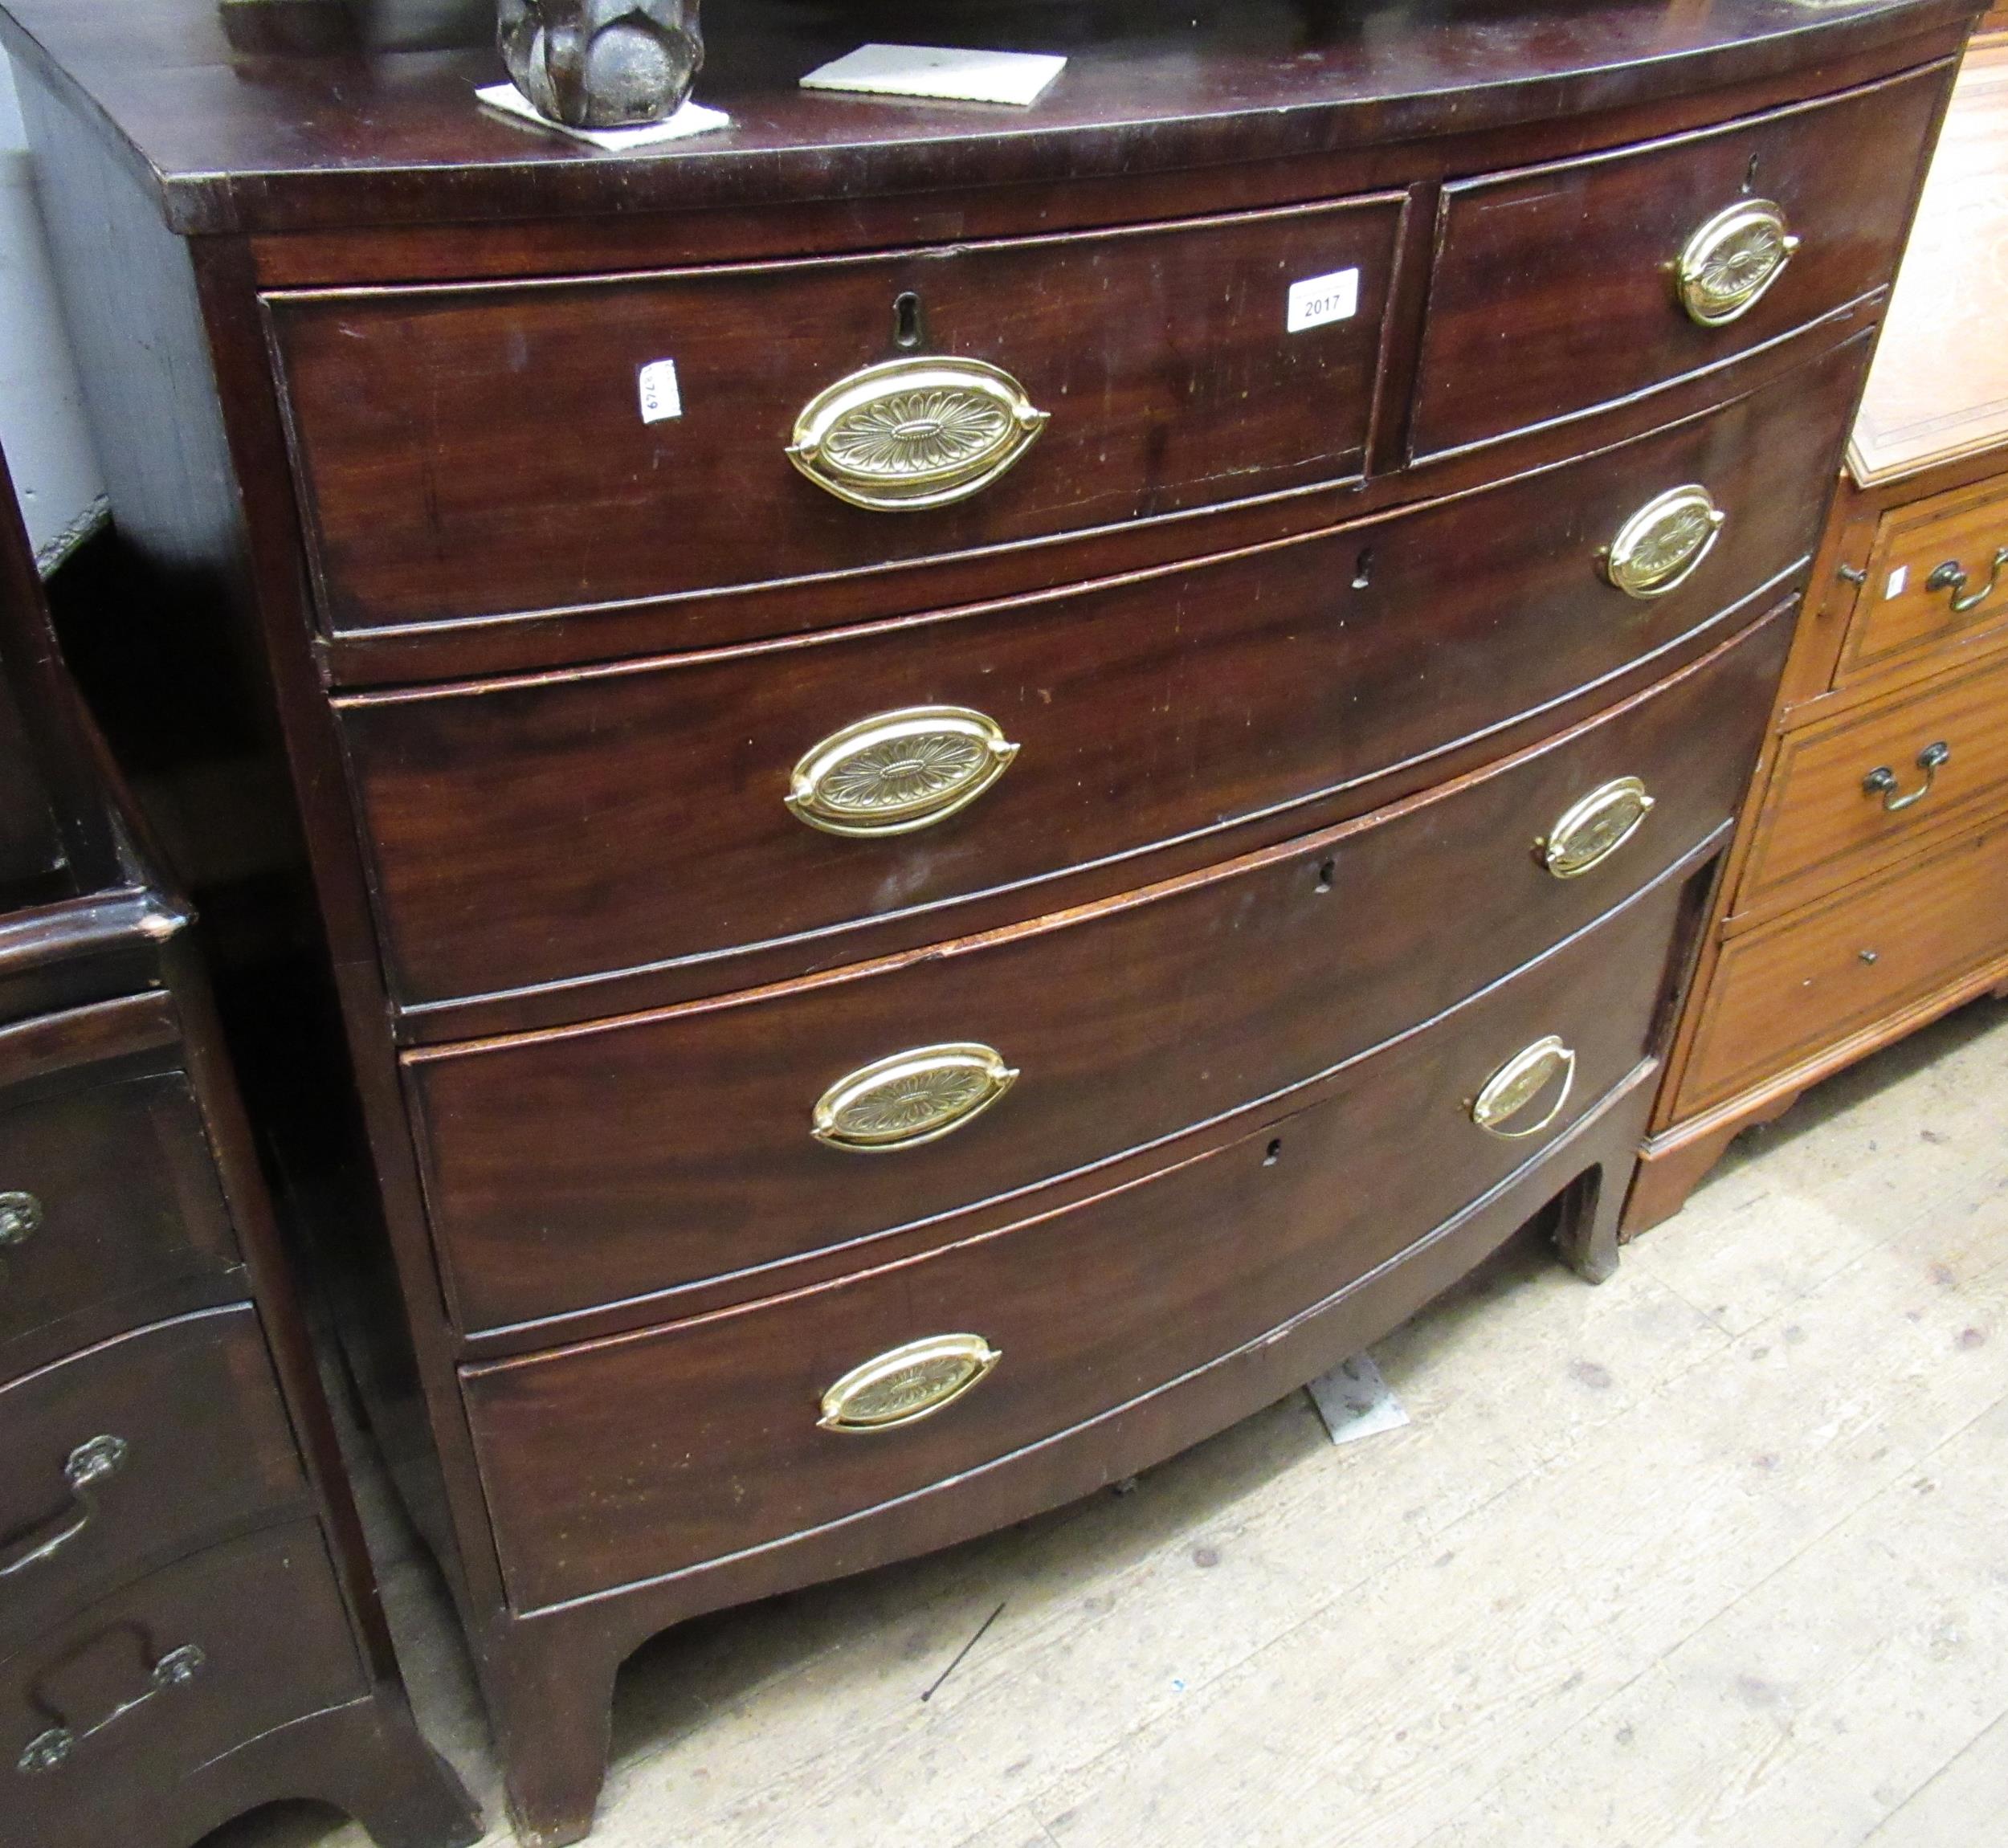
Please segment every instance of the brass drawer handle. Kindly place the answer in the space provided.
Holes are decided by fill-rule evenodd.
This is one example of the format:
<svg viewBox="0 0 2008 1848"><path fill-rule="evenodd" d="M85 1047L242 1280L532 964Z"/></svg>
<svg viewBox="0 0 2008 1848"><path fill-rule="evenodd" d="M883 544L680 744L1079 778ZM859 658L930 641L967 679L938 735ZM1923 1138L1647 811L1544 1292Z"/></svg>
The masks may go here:
<svg viewBox="0 0 2008 1848"><path fill-rule="evenodd" d="M1704 486L1690 483L1667 491L1641 506L1623 524L1602 558L1605 575L1612 585L1634 599L1649 600L1671 593L1693 573L1713 546L1728 517Z"/></svg>
<svg viewBox="0 0 2008 1848"><path fill-rule="evenodd" d="M1536 842L1536 851L1545 870L1557 879L1571 879L1588 873L1622 848L1638 830L1656 804L1640 779L1629 775L1609 781L1578 800L1558 818L1547 835Z"/></svg>
<svg viewBox="0 0 2008 1848"><path fill-rule="evenodd" d="M1802 240L1789 233L1781 207L1769 199L1745 199L1719 210L1690 234L1673 267L1678 303L1692 320L1707 328L1728 324L1749 310L1780 275Z"/></svg>
<svg viewBox="0 0 2008 1848"><path fill-rule="evenodd" d="M0 1546L0 1578L6 1578L50 1558L83 1533L99 1511L96 1487L124 1466L129 1448L124 1438L107 1434L94 1438L71 1451L63 1473L71 1493L71 1506L59 1516Z"/></svg>
<svg viewBox="0 0 2008 1848"><path fill-rule="evenodd" d="M1998 585L2004 568L2008 568L2008 545L1994 551L1987 581L1977 592L1961 595L1969 580L1968 574L1956 560L1945 561L1936 567L1925 581L1927 591L1950 590L1950 608L1955 614L1967 614L1986 602Z"/></svg>
<svg viewBox="0 0 2008 1848"><path fill-rule="evenodd" d="M911 1424L941 1410L969 1391L993 1369L1002 1356L981 1336L965 1332L927 1337L901 1345L855 1368L826 1389L820 1401L819 1427L830 1430L856 1433L881 1431Z"/></svg>
<svg viewBox="0 0 2008 1848"><path fill-rule="evenodd" d="M981 1043L956 1042L912 1049L873 1062L840 1079L824 1093L812 1112L812 1131L816 1139L831 1146L858 1152L887 1152L920 1146L965 1126L1003 1096L1019 1075L994 1049Z"/></svg>
<svg viewBox="0 0 2008 1848"><path fill-rule="evenodd" d="M967 708L914 707L879 714L844 727L814 746L794 767L786 803L798 820L825 832L855 837L904 834L941 822L974 802L1002 775L1020 749L988 716Z"/></svg>
<svg viewBox="0 0 2008 1848"><path fill-rule="evenodd" d="M1469 1108L1472 1121L1481 1129L1503 1140L1520 1140L1535 1136L1552 1125L1564 1108L1573 1088L1577 1055L1559 1037L1552 1034L1534 1042L1516 1054L1492 1075ZM1518 1130L1503 1126L1527 1108L1558 1077L1561 1080L1553 1103L1539 1120Z"/></svg>
<svg viewBox="0 0 2008 1848"><path fill-rule="evenodd" d="M191 1643L171 1650L149 1665L145 1690L117 1705L104 1717L80 1731L63 1725L53 1726L31 1740L17 1760L17 1771L31 1776L56 1771L72 1756L78 1747L161 1694L190 1684L206 1664L203 1650Z"/></svg>
<svg viewBox="0 0 2008 1848"><path fill-rule="evenodd" d="M1017 380L998 367L972 359L916 357L882 362L853 373L818 393L800 411L786 455L798 469L820 487L852 505L877 511L920 511L949 504L971 496L1009 470L1042 432L1051 414L1035 408Z"/></svg>
<svg viewBox="0 0 2008 1848"><path fill-rule="evenodd" d="M1937 771L1950 761L1949 745L1941 741L1932 744L1921 751L1916 760L1917 767L1925 773L1923 785L1907 794L1897 795L1900 785L1896 773L1888 766L1877 766L1863 779L1863 793L1880 795L1885 812L1898 813L1922 801L1932 790Z"/></svg>

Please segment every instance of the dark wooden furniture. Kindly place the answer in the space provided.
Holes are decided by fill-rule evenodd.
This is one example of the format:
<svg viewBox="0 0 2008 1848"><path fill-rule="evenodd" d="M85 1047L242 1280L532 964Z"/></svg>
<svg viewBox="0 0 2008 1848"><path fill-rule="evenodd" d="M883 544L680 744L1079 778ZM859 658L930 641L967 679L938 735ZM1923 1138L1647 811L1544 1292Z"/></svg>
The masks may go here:
<svg viewBox="0 0 2008 1848"><path fill-rule="evenodd" d="M1627 1233L1670 1217L1742 1128L1778 1116L1810 1084L1977 995L2008 985L2008 42L2004 36L1976 38L1965 60L1867 385L1776 709L1625 1216Z"/></svg>
<svg viewBox="0 0 2008 1848"><path fill-rule="evenodd" d="M936 31L908 9L744 1L714 9L704 93L734 127L641 157L603 157L477 112L492 51L236 53L198 0L10 0L9 30L97 416L126 434L119 520L165 567L239 592L304 820L390 1240L352 1333L411 1499L456 1581L525 1838L569 1842L590 1823L618 1662L679 1618L965 1536L1129 1473L1291 1389L1391 1326L1543 1212L1586 1273L1603 1275L1680 986L1774 688L1838 457L1971 9L1950 0L1792 10L1769 0L1432 8L975 6L957 31L1072 60L1029 113L804 96L798 75L859 40Z"/></svg>
<svg viewBox="0 0 2008 1848"><path fill-rule="evenodd" d="M281 1797L332 1801L364 1822L383 1848L447 1848L480 1833L463 1793L416 1732L398 1681L329 1419L202 980L187 944L188 913L153 878L110 799L55 648L4 463L0 463L0 652L6 854L0 911L0 1842L10 1848L171 1848Z"/></svg>

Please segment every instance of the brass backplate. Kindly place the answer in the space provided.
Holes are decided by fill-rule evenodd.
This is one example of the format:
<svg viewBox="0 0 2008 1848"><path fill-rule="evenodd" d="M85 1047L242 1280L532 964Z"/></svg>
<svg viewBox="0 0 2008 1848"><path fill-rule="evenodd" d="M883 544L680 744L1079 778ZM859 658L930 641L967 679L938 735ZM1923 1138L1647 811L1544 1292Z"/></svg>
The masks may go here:
<svg viewBox="0 0 2008 1848"><path fill-rule="evenodd" d="M1537 852L1545 871L1558 879L1571 879L1588 873L1622 848L1640 828L1655 803L1639 777L1626 776L1608 781L1570 806L1555 822L1548 835L1536 843Z"/></svg>
<svg viewBox="0 0 2008 1848"><path fill-rule="evenodd" d="M919 1147L966 1126L1002 1098L1019 1075L993 1048L978 1042L956 1042L915 1048L877 1060L854 1071L828 1087L812 1111L812 1132L817 1140L833 1147L857 1152L884 1152Z"/></svg>
<svg viewBox="0 0 2008 1848"><path fill-rule="evenodd" d="M848 724L811 748L794 767L786 802L790 812L807 825L826 832L855 838L904 834L938 824L969 805L992 785L1014 760L1019 750L994 720L973 708L928 705L883 712Z"/></svg>
<svg viewBox="0 0 2008 1848"><path fill-rule="evenodd" d="M1749 311L1778 278L1800 241L1788 232L1782 208L1769 199L1741 199L1713 214L1689 236L1675 264L1675 292L1682 308L1696 323L1709 328L1729 324Z"/></svg>
<svg viewBox="0 0 2008 1848"><path fill-rule="evenodd" d="M1010 470L1041 433L1051 414L1034 406L1018 381L998 367L973 359L916 357L882 362L849 375L814 395L799 413L787 454L797 469L825 490L851 504L875 511L914 512L945 506L968 498Z"/></svg>
<svg viewBox="0 0 2008 1848"><path fill-rule="evenodd" d="M1635 599L1650 600L1672 593L1692 574L1713 546L1727 518L1706 487L1700 483L1688 483L1665 491L1640 507L1623 523L1602 559L1605 574L1614 586Z"/></svg>
<svg viewBox="0 0 2008 1848"><path fill-rule="evenodd" d="M859 1433L880 1432L911 1424L942 1409L967 1393L988 1374L1002 1356L983 1337L966 1332L929 1336L903 1344L851 1369L822 1393L818 1423L826 1430Z"/></svg>

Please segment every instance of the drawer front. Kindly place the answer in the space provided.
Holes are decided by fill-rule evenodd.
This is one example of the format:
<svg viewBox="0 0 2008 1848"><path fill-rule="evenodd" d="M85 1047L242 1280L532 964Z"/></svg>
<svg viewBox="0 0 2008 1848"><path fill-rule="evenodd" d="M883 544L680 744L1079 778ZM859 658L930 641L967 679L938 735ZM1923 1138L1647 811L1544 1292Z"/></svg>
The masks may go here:
<svg viewBox="0 0 2008 1848"><path fill-rule="evenodd" d="M0 1392L0 1630L39 1626L89 1588L127 1575L149 1560L171 1557L298 1495L304 1484L255 1309L242 1304L178 1318L113 1340L26 1377Z"/></svg>
<svg viewBox="0 0 2008 1848"><path fill-rule="evenodd" d="M2008 954L2008 830L1998 825L1729 940L1712 979L1680 1092L1684 1115L1705 1108L1827 1048Z"/></svg>
<svg viewBox="0 0 2008 1848"><path fill-rule="evenodd" d="M368 1691L319 1529L304 1522L209 1549L113 1594L0 1660L0 1813L6 1818L9 1840L47 1848L94 1848L127 1837L134 1789L165 1791L219 1756L289 1722L358 1698Z"/></svg>
<svg viewBox="0 0 2008 1848"><path fill-rule="evenodd" d="M173 1074L92 1082L0 1106L0 1377L22 1364L10 1357L46 1350L51 1333L67 1319L131 1299L137 1320L148 1292L192 1277L226 1277L239 1260L199 1112L185 1075Z"/></svg>
<svg viewBox="0 0 2008 1848"><path fill-rule="evenodd" d="M1934 651L1962 647L1991 634L2008 621L2008 479L1997 479L1890 511L1879 521L1862 585L1837 665L1836 684L1846 684L1908 663L1926 663Z"/></svg>
<svg viewBox="0 0 2008 1848"><path fill-rule="evenodd" d="M1402 201L1394 196L1108 232L549 284L281 296L268 300L320 588L332 627L351 630L643 599L880 566L1355 477L1361 472ZM1292 332L1293 285L1320 279L1323 319ZM972 488L944 475L965 463L979 471L1007 463ZM890 507L854 505L828 483Z"/></svg>
<svg viewBox="0 0 2008 1848"><path fill-rule="evenodd" d="M1100 1198L924 1257L720 1316L466 1372L464 1389L510 1598L527 1609L684 1567L845 1518L1071 1428L1266 1332L1394 1254L1520 1167L1631 1071L1647 1052L1681 884L1669 879L1552 959L1354 1068L1314 1106L1211 1153ZM1502 1127L1533 1132L1512 1141L1475 1126L1473 1102L1517 1053L1553 1035L1575 1052L1574 1085L1563 1101L1552 1081ZM982 1365L986 1352L1002 1356L958 1401L915 1422L875 1429L831 1429L818 1420L880 1418ZM974 1351L933 1350L875 1381L856 1370L918 1341L975 1336Z"/></svg>
<svg viewBox="0 0 2008 1848"><path fill-rule="evenodd" d="M1934 681L1900 698L1881 700L1868 708L1792 732L1782 743L1758 824L1760 834L1737 896L1739 913L1814 896L1914 852L1919 841L2008 806L2008 658Z"/></svg>
<svg viewBox="0 0 2008 1848"><path fill-rule="evenodd" d="M409 1057L435 1231L463 1325L487 1328L640 1295L859 1239L1036 1185L1283 1091L1435 1015L1576 932L1722 829L1736 812L1790 626L1783 610L1708 663L1599 721L1445 793L1131 900L817 983L573 1030ZM890 1080L916 1110L933 1095L974 1106L946 1132L866 1150L818 1132L817 1106L850 1075L932 1047L936 1059ZM1654 807L1606 860L1576 876L1556 878L1532 846L1597 792L1617 840L1634 813L1625 778L1640 781ZM990 1103L982 1070L938 1048L987 1046L1014 1076ZM1562 831L1590 842L1596 822Z"/></svg>
<svg viewBox="0 0 2008 1848"><path fill-rule="evenodd" d="M1315 799L1357 814L1444 773L1427 760L1489 734L1679 641L1802 560L1817 536L1841 421L1864 352L1858 341L1734 406L1578 463L1377 524L1155 576L916 624L900 623L739 654L399 696L351 696L338 709L375 865L374 893L394 992L408 1003L496 993L610 970L704 962L736 946L800 940L805 969L843 960L830 935L859 920L910 915L916 942L954 930L928 908L1115 859ZM972 799L904 831L835 834L791 810L799 769L861 721L912 714L922 732L943 708L982 716L1013 756ZM1689 580L1643 601L1607 582L1598 555L1643 504L1688 483L1705 486L1728 518ZM1111 864L1101 891L1137 883L1133 872ZM945 740L981 766L984 746ZM1399 789L1370 781L1398 769Z"/></svg>
<svg viewBox="0 0 2008 1848"><path fill-rule="evenodd" d="M1417 458L1471 446L1625 398L1769 341L1891 280L1911 210L1916 172L1888 151L1922 145L1951 80L1943 65L1855 92L1634 149L1460 182L1445 188L1410 443ZM1688 309L1679 291L1679 261L1688 251L1727 286L1770 278L1741 312L1710 324ZM1796 245L1776 271L1771 228L1749 215L1757 205L1773 206ZM1700 293L1696 312L1708 316L1732 311L1735 300Z"/></svg>

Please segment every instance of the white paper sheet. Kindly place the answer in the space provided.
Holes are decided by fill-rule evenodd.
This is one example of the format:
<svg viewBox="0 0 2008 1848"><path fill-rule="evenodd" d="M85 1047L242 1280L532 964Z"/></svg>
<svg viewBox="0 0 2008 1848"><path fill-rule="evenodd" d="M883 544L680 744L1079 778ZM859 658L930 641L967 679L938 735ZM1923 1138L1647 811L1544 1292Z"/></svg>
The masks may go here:
<svg viewBox="0 0 2008 1848"><path fill-rule="evenodd" d="M1065 67L1063 56L871 43L807 74L800 80L803 88L1030 106L1041 96Z"/></svg>
<svg viewBox="0 0 2008 1848"><path fill-rule="evenodd" d="M541 115L511 83L477 88L475 94L481 104L514 121L563 135L606 151L620 153L728 127L731 120L726 113L687 100L675 112L662 121L632 127L607 129L576 128L549 120Z"/></svg>

